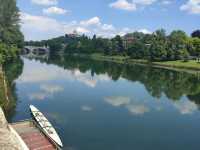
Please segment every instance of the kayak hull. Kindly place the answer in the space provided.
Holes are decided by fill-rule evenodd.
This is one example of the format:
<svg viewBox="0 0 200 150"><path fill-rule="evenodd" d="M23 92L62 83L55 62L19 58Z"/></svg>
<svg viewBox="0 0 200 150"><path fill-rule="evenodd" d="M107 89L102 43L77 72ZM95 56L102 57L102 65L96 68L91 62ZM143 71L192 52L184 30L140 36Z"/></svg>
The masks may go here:
<svg viewBox="0 0 200 150"><path fill-rule="evenodd" d="M63 147L63 145L60 138L57 133L53 126L51 124L47 119L35 106L31 105L30 106L30 110L34 118L41 128L46 135L47 136L55 143L59 146L62 147Z"/></svg>

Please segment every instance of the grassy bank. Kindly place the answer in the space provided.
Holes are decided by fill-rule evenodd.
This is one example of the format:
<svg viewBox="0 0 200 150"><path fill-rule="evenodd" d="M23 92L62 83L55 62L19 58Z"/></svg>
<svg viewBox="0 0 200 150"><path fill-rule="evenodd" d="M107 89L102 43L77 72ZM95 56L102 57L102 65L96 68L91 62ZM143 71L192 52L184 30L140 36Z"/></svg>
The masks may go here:
<svg viewBox="0 0 200 150"><path fill-rule="evenodd" d="M200 72L200 63L194 60L190 60L186 62L185 62L181 60L176 60L178 61L173 61L159 62L155 62L152 64L157 65L164 66L168 67L184 69L199 70Z"/></svg>
<svg viewBox="0 0 200 150"><path fill-rule="evenodd" d="M150 62L146 60L134 59L129 58L131 57L119 56L107 56L100 54L92 54L90 57L93 59L97 60L110 61L118 63L127 64L132 64L136 63L145 64L151 65L157 67L161 67L170 69L180 69L187 70L200 71L200 63L194 60L190 60L186 62L181 60L173 61L154 62Z"/></svg>

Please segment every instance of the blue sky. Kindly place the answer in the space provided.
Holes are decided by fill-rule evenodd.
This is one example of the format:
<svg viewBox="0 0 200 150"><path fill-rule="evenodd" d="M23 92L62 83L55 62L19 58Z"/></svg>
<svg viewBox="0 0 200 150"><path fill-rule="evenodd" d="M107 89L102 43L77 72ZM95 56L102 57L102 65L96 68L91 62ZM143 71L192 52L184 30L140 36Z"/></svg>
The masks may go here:
<svg viewBox="0 0 200 150"><path fill-rule="evenodd" d="M21 14L21 29L25 36L25 40L38 40L51 38L68 33L72 33L75 29L80 34L92 35L96 34L103 37L111 37L117 34L123 35L128 32L139 31L146 33L150 33L160 28L165 28L169 34L173 30L180 29L189 34L196 29L200 29L200 0L17 0L18 7L20 8Z"/></svg>

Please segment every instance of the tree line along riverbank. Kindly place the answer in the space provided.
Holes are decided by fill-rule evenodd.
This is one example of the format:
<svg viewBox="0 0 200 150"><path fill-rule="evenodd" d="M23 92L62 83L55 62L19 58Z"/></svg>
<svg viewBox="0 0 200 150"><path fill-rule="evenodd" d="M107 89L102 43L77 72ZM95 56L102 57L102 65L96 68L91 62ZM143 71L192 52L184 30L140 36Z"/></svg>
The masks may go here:
<svg viewBox="0 0 200 150"><path fill-rule="evenodd" d="M16 4L16 0L1 0L0 3L0 106L3 106L3 109L5 105L11 105L9 104L8 103L9 99L9 95L6 77L5 74L5 69L4 67L8 62L13 60L19 57L20 50L21 50L24 44L24 37L20 30L20 20L19 16L20 16L19 10Z"/></svg>
<svg viewBox="0 0 200 150"><path fill-rule="evenodd" d="M145 64L157 67L164 67L171 68L186 69L196 71L200 71L200 62L197 60L190 60L186 61L182 60L168 61L157 61L152 62L147 60L141 59L133 59L129 57L125 56L108 56L100 54L93 54L91 55L85 55L85 57L89 57L93 59L105 61L112 61L118 63L128 64L132 64L136 63Z"/></svg>
<svg viewBox="0 0 200 150"><path fill-rule="evenodd" d="M24 41L24 37L20 30L20 24L19 26L20 20L19 15L19 10L16 4L16 0L1 0L0 3L0 64L3 64L7 62L5 61L11 60L16 57L17 57L20 51L23 46Z"/></svg>
<svg viewBox="0 0 200 150"><path fill-rule="evenodd" d="M128 56L134 59L144 59L150 61L164 61L183 60L187 60L196 57L200 56L200 30L193 31L199 33L194 35L188 36L184 31L178 30L173 31L169 34L166 34L166 31L164 29L160 29L150 34L146 34L138 32L129 33L123 36L116 35L115 37L111 38L107 38L99 37L95 35L93 37L89 37L85 35L80 35L76 34L74 35L68 34L55 38L47 40L37 41L31 41L25 42L26 45L35 46L49 46L51 53L57 53L61 52L67 54L79 53L80 54L90 54L99 53L103 54L107 56Z"/></svg>
<svg viewBox="0 0 200 150"><path fill-rule="evenodd" d="M131 62L149 63L162 66L192 69L199 69L198 63L194 60L200 58L200 30L194 31L190 36L183 31L179 30L175 30L168 34L164 29L160 29L150 34L146 34L138 32L129 33L123 36L117 35L112 38L107 38L99 37L95 35L91 37L84 35L79 35L76 33L72 34L68 34L55 38L47 40L37 41L29 41L24 44L34 46L48 46L50 49L50 54L53 55L57 53L64 55L76 54L83 55L96 55L93 57L109 60L113 60L118 61L125 60Z"/></svg>

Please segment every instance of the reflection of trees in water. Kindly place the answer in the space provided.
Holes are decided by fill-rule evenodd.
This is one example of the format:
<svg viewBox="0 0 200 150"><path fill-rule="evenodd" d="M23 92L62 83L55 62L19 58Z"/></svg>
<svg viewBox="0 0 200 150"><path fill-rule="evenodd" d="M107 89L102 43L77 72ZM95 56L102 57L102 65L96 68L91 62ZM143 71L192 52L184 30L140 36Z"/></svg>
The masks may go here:
<svg viewBox="0 0 200 150"><path fill-rule="evenodd" d="M183 95L194 94L200 92L199 88L198 90L199 84L198 86L199 81L194 75L182 72L170 71L169 70L153 68L141 66L137 66L133 67L129 67L129 74L128 74L124 77L133 81L139 81L144 84L146 88L151 95L155 97L160 98L162 94L164 94L169 98L173 100L179 100ZM138 74L137 75L134 73L138 72Z"/></svg>
<svg viewBox="0 0 200 150"><path fill-rule="evenodd" d="M91 71L91 75L97 74L97 75L106 73L115 81L122 77L128 80L133 82L138 81L144 85L149 93L154 97L159 98L164 94L170 99L174 100L178 100L185 95L189 95L188 98L192 100L196 103L200 103L198 99L193 97L200 95L200 80L193 74L186 73L157 68L153 68L148 66L140 65L126 65L109 62L97 61L91 59L87 59L79 57L67 57L63 58L55 57L51 56L47 63L55 64L66 69L71 69L69 70L78 69L83 73L89 70Z"/></svg>
<svg viewBox="0 0 200 150"><path fill-rule="evenodd" d="M9 105L4 108L5 109L7 118L10 119L13 114L14 116L16 103L17 101L16 88L14 80L15 80L22 74L23 68L23 61L19 58L16 59L11 62L7 62L5 66L4 67L4 71L6 76L6 80L8 84L7 83L8 88L8 92L9 100L10 100Z"/></svg>
<svg viewBox="0 0 200 150"><path fill-rule="evenodd" d="M200 106L200 93L199 93L195 95L188 95L188 98L192 101L196 103L196 104Z"/></svg>

